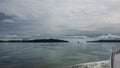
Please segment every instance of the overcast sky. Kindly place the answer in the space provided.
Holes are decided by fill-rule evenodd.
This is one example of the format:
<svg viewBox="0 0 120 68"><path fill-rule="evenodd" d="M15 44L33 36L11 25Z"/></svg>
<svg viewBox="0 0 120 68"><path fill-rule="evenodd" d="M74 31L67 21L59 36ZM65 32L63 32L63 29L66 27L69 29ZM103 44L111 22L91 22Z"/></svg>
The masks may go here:
<svg viewBox="0 0 120 68"><path fill-rule="evenodd" d="M83 35L104 34L110 33L119 34L120 32L119 33L120 26L120 0L0 0L0 35L40 35L44 36L47 35Z"/></svg>

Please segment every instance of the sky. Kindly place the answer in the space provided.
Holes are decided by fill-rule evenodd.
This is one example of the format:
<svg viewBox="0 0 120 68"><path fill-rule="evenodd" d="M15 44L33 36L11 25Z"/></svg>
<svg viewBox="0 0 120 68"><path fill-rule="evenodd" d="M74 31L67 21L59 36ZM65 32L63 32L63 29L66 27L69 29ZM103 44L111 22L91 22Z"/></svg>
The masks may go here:
<svg viewBox="0 0 120 68"><path fill-rule="evenodd" d="M119 30L120 28L120 7L119 9L120 4L120 0L0 0L0 35L15 35L40 36L52 36L75 35L96 35L112 33L115 34L120 34Z"/></svg>

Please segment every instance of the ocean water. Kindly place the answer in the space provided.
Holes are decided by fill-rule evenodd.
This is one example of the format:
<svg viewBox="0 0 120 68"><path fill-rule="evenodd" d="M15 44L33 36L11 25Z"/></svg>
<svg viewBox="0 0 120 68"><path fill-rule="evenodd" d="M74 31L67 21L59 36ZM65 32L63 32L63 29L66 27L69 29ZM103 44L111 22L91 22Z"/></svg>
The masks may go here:
<svg viewBox="0 0 120 68"><path fill-rule="evenodd" d="M75 64L91 62L107 60L110 58L111 50L112 50L112 46L117 45L119 45L120 43L85 43L86 39L82 38L62 38L71 41L68 43L0 43L0 68L62 68L66 66L70 66ZM76 42L79 41L79 43Z"/></svg>

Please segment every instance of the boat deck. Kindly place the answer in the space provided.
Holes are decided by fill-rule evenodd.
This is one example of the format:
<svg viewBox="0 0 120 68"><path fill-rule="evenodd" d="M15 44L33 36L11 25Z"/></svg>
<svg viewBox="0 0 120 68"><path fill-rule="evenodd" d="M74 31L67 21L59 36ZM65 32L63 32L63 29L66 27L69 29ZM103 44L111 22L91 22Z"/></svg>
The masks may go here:
<svg viewBox="0 0 120 68"><path fill-rule="evenodd" d="M120 45L115 45L117 46L113 47L113 49L111 57L111 68L120 68Z"/></svg>

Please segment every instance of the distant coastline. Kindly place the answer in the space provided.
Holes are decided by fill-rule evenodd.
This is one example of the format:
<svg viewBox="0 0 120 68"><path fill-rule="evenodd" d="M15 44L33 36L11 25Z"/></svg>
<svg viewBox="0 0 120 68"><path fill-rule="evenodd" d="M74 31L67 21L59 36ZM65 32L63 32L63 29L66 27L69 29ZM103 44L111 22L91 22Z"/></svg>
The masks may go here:
<svg viewBox="0 0 120 68"><path fill-rule="evenodd" d="M108 35L104 35L97 37L98 39L91 41L86 41L89 42L120 42L120 36L109 34Z"/></svg>
<svg viewBox="0 0 120 68"><path fill-rule="evenodd" d="M86 41L89 42L120 42L120 40L96 40L94 41Z"/></svg>
<svg viewBox="0 0 120 68"><path fill-rule="evenodd" d="M60 42L69 42L69 41L57 39L35 39L33 40L10 40L4 41L6 40L0 40L0 42L27 42L40 43L49 43L52 42L50 43L54 42L53 43L57 42L55 43Z"/></svg>

